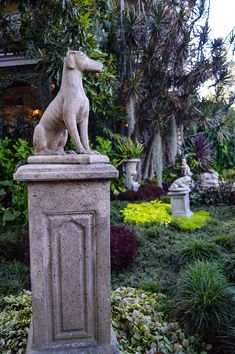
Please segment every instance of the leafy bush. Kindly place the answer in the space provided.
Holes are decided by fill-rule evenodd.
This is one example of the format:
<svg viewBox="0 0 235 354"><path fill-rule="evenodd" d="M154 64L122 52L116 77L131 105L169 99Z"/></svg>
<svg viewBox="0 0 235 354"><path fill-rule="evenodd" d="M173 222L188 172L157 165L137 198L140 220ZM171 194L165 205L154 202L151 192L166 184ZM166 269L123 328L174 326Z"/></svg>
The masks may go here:
<svg viewBox="0 0 235 354"><path fill-rule="evenodd" d="M31 297L29 291L24 291L17 296L10 295L2 299L0 303L0 307L1 311L0 316L0 352L3 354L21 354L25 353L26 346L28 335L31 313Z"/></svg>
<svg viewBox="0 0 235 354"><path fill-rule="evenodd" d="M25 185L22 183L12 181L13 174L16 168L21 164L26 162L28 156L33 152L32 148L28 144L28 142L22 139L19 139L14 142L13 140L7 138L3 139L0 139L0 167L1 165L0 174L0 205L2 212L2 223L10 222L21 219L27 220L27 191Z"/></svg>
<svg viewBox="0 0 235 354"><path fill-rule="evenodd" d="M195 212L194 212L191 217L173 217L172 220L172 224L178 228L183 231L193 231L197 229L199 229L205 226L206 223L211 220L211 217L209 213L203 210Z"/></svg>
<svg viewBox="0 0 235 354"><path fill-rule="evenodd" d="M171 218L170 214L171 210L171 206L168 204L162 203L159 201L150 201L150 202L135 204L128 204L126 208L122 210L124 217L124 222L131 222L137 224L158 223L167 226L171 222Z"/></svg>
<svg viewBox="0 0 235 354"><path fill-rule="evenodd" d="M220 248L214 243L203 240L189 239L184 247L180 253L178 258L180 264L184 264L192 262L199 259L200 260L210 260L220 255Z"/></svg>
<svg viewBox="0 0 235 354"><path fill-rule="evenodd" d="M229 170L224 170L223 169L222 174L224 178L232 181L235 182L235 169L227 169Z"/></svg>
<svg viewBox="0 0 235 354"><path fill-rule="evenodd" d="M0 260L10 260L16 257L18 252L24 231L24 228L22 228L22 225L13 225L3 228L0 234Z"/></svg>
<svg viewBox="0 0 235 354"><path fill-rule="evenodd" d="M1 168L0 173L0 180L11 179L17 165L21 164L26 162L27 158L31 153L32 155L33 150L29 145L27 141L23 139L19 139L15 141L6 137L7 138L1 139L0 140L0 164Z"/></svg>
<svg viewBox="0 0 235 354"><path fill-rule="evenodd" d="M117 197L117 199L124 200L132 201L145 200L151 200L158 199L162 197L166 194L162 188L156 184L154 183L147 183L145 184L140 186L138 191L128 190L124 192L121 192Z"/></svg>
<svg viewBox="0 0 235 354"><path fill-rule="evenodd" d="M110 214L111 224L114 224L123 223L123 216L121 212L120 211L127 206L128 202L122 201L118 201L116 200L111 202L111 209Z"/></svg>
<svg viewBox="0 0 235 354"><path fill-rule="evenodd" d="M217 264L204 261L197 261L182 272L177 283L177 292L174 298L173 312L178 318L181 324L185 325L190 333L199 333L203 336L205 340L212 341L215 339L221 329L226 325L230 318L234 308L234 303L232 300L232 295L228 284L225 277L221 273Z"/></svg>
<svg viewBox="0 0 235 354"><path fill-rule="evenodd" d="M132 288L119 288L112 293L112 320L113 324L121 351L125 353L183 353L192 353L199 349L197 346L197 341L195 337L186 338L184 333L175 322L171 323L167 322L162 312L162 307L165 301L165 296L161 294L146 292Z"/></svg>
<svg viewBox="0 0 235 354"><path fill-rule="evenodd" d="M0 263L0 280L1 278L0 287L0 294L3 295L12 294L16 294L20 292L24 289L29 289L30 285L30 281L29 270L27 266L22 263L18 261L13 261L11 262L6 262Z"/></svg>
<svg viewBox="0 0 235 354"><path fill-rule="evenodd" d="M111 228L111 267L112 271L116 271L117 272L122 271L131 265L137 253L138 247L138 242L136 238L135 232L127 225L112 225Z"/></svg>
<svg viewBox="0 0 235 354"><path fill-rule="evenodd" d="M191 204L197 205L200 204L206 204L210 205L225 204L230 205L230 204L234 205L235 203L235 192L233 189L233 182L228 181L226 182L220 182L218 187L203 188L201 183L199 182L195 183L195 184L191 192L190 197Z"/></svg>

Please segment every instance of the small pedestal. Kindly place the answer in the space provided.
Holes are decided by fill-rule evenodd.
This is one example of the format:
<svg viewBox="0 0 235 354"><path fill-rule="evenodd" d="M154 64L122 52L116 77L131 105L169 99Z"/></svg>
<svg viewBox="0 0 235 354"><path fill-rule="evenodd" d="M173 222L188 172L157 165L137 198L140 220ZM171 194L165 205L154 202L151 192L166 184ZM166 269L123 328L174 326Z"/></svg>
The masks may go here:
<svg viewBox="0 0 235 354"><path fill-rule="evenodd" d="M80 159L72 157L66 164L66 158L42 157L29 158L30 164L19 167L14 176L15 180L27 182L28 192L31 276L33 314L27 350L27 354L51 353L62 354L102 354L120 353L111 334L110 306L110 195L109 180L117 177L117 172L113 166L109 165L105 159L87 159L84 163L84 156Z"/></svg>
<svg viewBox="0 0 235 354"><path fill-rule="evenodd" d="M189 194L190 190L187 188L178 188L176 189L169 189L169 193L172 209L172 216L179 217L190 217L192 214L191 209L190 211Z"/></svg>

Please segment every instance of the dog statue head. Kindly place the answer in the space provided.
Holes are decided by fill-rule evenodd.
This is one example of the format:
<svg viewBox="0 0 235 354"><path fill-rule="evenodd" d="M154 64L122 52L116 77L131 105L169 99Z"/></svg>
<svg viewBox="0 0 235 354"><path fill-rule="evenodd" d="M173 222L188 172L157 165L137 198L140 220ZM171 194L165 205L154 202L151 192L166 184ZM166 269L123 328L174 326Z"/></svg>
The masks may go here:
<svg viewBox="0 0 235 354"><path fill-rule="evenodd" d="M73 69L77 69L81 71L82 72L86 71L91 72L98 73L102 70L103 66L100 62L93 60L86 56L83 52L79 51L73 51L71 50L66 53L66 64L67 68L71 70Z"/></svg>

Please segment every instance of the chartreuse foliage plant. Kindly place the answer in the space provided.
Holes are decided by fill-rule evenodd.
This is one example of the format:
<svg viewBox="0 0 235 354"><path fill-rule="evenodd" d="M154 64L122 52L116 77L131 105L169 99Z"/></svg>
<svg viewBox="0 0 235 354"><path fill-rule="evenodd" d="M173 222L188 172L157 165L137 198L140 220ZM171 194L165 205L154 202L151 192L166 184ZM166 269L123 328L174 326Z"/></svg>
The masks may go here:
<svg viewBox="0 0 235 354"><path fill-rule="evenodd" d="M196 337L186 338L184 332L179 328L178 323L166 321L162 312L162 306L165 301L165 295L156 293L146 292L132 288L127 288L123 287L115 290L112 294L112 321L117 337L120 349L124 353L147 353L151 354L158 353L196 353L202 351L202 345L200 349ZM203 353L207 353L204 348Z"/></svg>
<svg viewBox="0 0 235 354"><path fill-rule="evenodd" d="M222 274L218 264L206 261L198 261L188 266L180 275L177 284L177 291L173 303L173 314L178 317L179 321L187 328L190 333L200 333L208 342L213 342L218 334L228 323L234 310L234 304L230 287L226 279Z"/></svg>
<svg viewBox="0 0 235 354"><path fill-rule="evenodd" d="M29 291L24 291L16 297L12 295L4 297L0 302L0 352L3 354L24 354L25 352L28 335L31 313L31 297Z"/></svg>
<svg viewBox="0 0 235 354"><path fill-rule="evenodd" d="M151 223L156 223L162 225L167 226L171 224L176 227L183 231L193 231L197 229L202 228L211 218L210 214L204 210L200 211L194 212L191 217L171 217L171 205L160 201L155 200L149 202L133 204L128 204L121 212L124 217L124 222L134 223L138 225L143 225Z"/></svg>
<svg viewBox="0 0 235 354"><path fill-rule="evenodd" d="M167 226L173 220L170 214L171 210L170 204L163 203L157 200L143 203L133 204L128 204L126 208L121 211L124 216L124 222L128 222L133 223L140 225L151 223L156 223Z"/></svg>
<svg viewBox="0 0 235 354"><path fill-rule="evenodd" d="M191 217L175 217L172 219L173 223L173 225L183 231L193 231L197 229L199 229L205 226L206 223L211 220L211 217L209 213L203 210L195 212L194 212Z"/></svg>

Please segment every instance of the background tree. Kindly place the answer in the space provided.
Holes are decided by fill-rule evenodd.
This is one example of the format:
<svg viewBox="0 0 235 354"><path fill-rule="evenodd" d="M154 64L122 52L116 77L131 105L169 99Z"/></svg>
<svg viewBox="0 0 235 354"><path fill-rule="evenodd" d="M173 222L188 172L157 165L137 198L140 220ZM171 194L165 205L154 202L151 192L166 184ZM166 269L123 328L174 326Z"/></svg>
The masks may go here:
<svg viewBox="0 0 235 354"><path fill-rule="evenodd" d="M117 57L118 69L120 80L120 98L125 105L129 123L129 134L134 138L144 140L145 154L143 161L143 176L148 179L156 175L160 184L162 180L162 171L165 164L174 164L176 155L180 152L184 128L193 123L198 124L203 119L204 113L198 106L200 101L199 90L200 86L209 79L215 78L215 85L219 90L228 80L228 73L226 59L226 51L223 40L214 41L208 51L208 46L210 42L208 37L209 29L208 25L209 3L203 0L188 1L178 0L140 1L117 2L115 20L111 40L116 45L111 47Z"/></svg>
<svg viewBox="0 0 235 354"><path fill-rule="evenodd" d="M98 79L89 74L85 78L85 88L90 99L91 105L91 123L94 134L102 130L105 125L112 126L110 123L114 121L116 112L113 102L115 91L115 66L112 56L107 54L100 49L100 33L103 33L103 24L107 15L106 2L102 0L89 0L39 1L21 0L19 3L19 14L20 18L18 26L12 26L10 17L4 11L5 6L11 3L4 1L0 1L0 9L2 9L0 17L0 47L7 53L12 53L29 57L40 58L40 68L50 80L59 85L61 79L63 60L67 50L80 50L84 52L93 59L103 62L104 68Z"/></svg>

